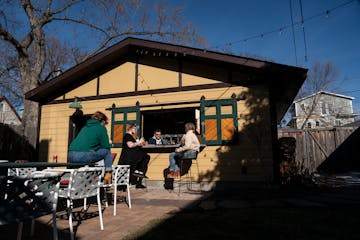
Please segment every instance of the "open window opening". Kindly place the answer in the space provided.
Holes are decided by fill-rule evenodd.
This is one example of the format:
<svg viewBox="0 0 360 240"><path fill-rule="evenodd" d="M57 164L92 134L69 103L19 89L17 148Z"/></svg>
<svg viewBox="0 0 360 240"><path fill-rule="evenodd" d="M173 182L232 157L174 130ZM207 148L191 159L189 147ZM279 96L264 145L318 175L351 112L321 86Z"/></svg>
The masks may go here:
<svg viewBox="0 0 360 240"><path fill-rule="evenodd" d="M187 122L191 122L198 125L199 119L198 109L194 108L178 108L176 109L165 109L157 110L141 111L143 124L143 135L146 140L152 137L155 129L160 129L164 137L168 138L167 140L174 144L174 143L178 143L179 139L184 133L184 127Z"/></svg>

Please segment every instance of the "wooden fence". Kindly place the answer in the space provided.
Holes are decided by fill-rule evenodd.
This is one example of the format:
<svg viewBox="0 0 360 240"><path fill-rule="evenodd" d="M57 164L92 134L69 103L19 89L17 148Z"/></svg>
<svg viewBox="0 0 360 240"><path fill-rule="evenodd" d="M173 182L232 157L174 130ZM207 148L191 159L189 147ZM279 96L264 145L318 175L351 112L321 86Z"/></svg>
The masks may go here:
<svg viewBox="0 0 360 240"><path fill-rule="evenodd" d="M348 127L346 128L318 129L307 129L303 130L293 129L282 129L278 130L278 139L285 137L290 137L296 139L295 161L301 164L306 169L311 173L312 172L316 171L319 166L349 137L357 128L355 127Z"/></svg>

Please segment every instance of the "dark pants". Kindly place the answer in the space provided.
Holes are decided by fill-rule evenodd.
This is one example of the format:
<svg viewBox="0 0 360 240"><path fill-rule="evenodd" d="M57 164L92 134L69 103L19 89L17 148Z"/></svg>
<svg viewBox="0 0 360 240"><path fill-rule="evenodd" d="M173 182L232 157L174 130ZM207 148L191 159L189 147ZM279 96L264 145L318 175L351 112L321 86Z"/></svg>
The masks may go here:
<svg viewBox="0 0 360 240"><path fill-rule="evenodd" d="M136 170L143 172L146 176L146 173L148 168L148 164L150 160L150 155L149 155L142 151L139 151L137 156L133 158L130 160L121 160L120 158L119 164L130 165L130 180L131 184L139 184L142 182L142 178L139 178L132 175L132 173Z"/></svg>

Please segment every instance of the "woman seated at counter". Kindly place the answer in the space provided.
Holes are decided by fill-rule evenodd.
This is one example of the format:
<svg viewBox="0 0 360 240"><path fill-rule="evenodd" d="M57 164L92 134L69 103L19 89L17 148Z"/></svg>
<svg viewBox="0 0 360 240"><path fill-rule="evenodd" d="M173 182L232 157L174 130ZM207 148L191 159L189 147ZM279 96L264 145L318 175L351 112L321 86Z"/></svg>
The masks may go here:
<svg viewBox="0 0 360 240"><path fill-rule="evenodd" d="M183 158L184 158L186 154L188 159L191 156L196 156L200 149L200 144L198 139L196 135L195 134L195 125L190 122L185 124L185 133L182 138L181 141L181 145L180 147L175 149L175 152L170 153L169 158L170 165L169 168L169 173L166 178L175 178L180 176L180 169L177 162L178 161Z"/></svg>
<svg viewBox="0 0 360 240"><path fill-rule="evenodd" d="M121 154L119 160L119 164L126 165L130 165L130 169L132 177L131 179L131 183L136 185L135 188L147 188L142 183L143 178L149 178L145 175L148 168L148 164L150 160L150 156L143 151L142 148L146 143L143 138L137 140L133 137L136 133L137 128L136 124L127 124L127 131L123 138L123 145Z"/></svg>

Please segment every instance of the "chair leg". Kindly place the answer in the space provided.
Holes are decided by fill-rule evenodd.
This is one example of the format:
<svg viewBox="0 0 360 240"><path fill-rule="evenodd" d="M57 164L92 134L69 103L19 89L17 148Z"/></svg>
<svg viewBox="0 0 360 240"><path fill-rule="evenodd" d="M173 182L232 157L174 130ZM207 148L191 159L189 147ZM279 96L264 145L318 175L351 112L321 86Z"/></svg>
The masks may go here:
<svg viewBox="0 0 360 240"><path fill-rule="evenodd" d="M114 189L114 194L113 192L114 196L114 200L113 203L114 201L113 206L114 208L113 215L116 216L116 212L117 208L116 210L117 206L117 186L115 183L114 186L115 184Z"/></svg>
<svg viewBox="0 0 360 240"><path fill-rule="evenodd" d="M107 188L106 187L102 189L104 190L105 205L106 209L108 206L108 201L107 192Z"/></svg>
<svg viewBox="0 0 360 240"><path fill-rule="evenodd" d="M58 240L57 226L56 221L56 211L57 210L53 211L53 220L52 218L53 226L53 238L54 240Z"/></svg>
<svg viewBox="0 0 360 240"><path fill-rule="evenodd" d="M84 205L83 207L85 212L87 209L87 198L84 198L84 203L83 201Z"/></svg>
<svg viewBox="0 0 360 240"><path fill-rule="evenodd" d="M23 222L19 222L18 224L17 239L17 240L21 240L22 236L23 224Z"/></svg>
<svg viewBox="0 0 360 240"><path fill-rule="evenodd" d="M197 161L199 160L195 159L195 163L197 168L197 174L199 186L200 191L202 191L201 182L199 180L199 173L200 173L199 169L199 165Z"/></svg>
<svg viewBox="0 0 360 240"><path fill-rule="evenodd" d="M129 208L131 208L131 201L130 192L130 188L129 184L126 185L127 189L128 199Z"/></svg>
<svg viewBox="0 0 360 240"><path fill-rule="evenodd" d="M31 221L30 234L30 236L33 236L34 235L35 225L35 221L33 218Z"/></svg>
<svg viewBox="0 0 360 240"><path fill-rule="evenodd" d="M104 228L103 223L102 212L101 205L100 192L98 187L98 192L97 197L98 207L100 222L100 229L103 230Z"/></svg>
<svg viewBox="0 0 360 240"><path fill-rule="evenodd" d="M72 201L69 199L67 199L67 207L68 213L69 223L69 227L71 240L74 240L73 224L72 219Z"/></svg>

